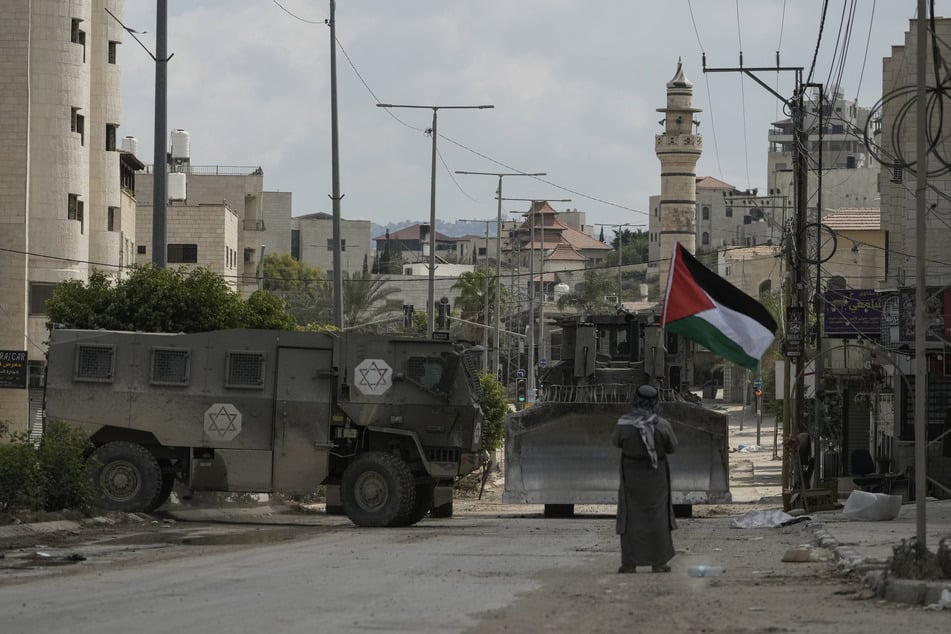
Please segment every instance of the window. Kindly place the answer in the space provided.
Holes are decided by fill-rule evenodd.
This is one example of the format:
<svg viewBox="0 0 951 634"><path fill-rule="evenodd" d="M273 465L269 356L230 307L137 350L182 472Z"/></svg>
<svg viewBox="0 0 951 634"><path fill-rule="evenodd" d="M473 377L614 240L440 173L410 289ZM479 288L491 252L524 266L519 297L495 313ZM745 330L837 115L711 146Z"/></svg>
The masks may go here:
<svg viewBox="0 0 951 634"><path fill-rule="evenodd" d="M137 245L136 250L137 254L141 255L145 255L147 251L146 250L146 245Z"/></svg>
<svg viewBox="0 0 951 634"><path fill-rule="evenodd" d="M327 242L327 250L332 252L333 248L333 239L328 237ZM340 242L341 244L341 251L346 251L346 240L342 238Z"/></svg>
<svg viewBox="0 0 951 634"><path fill-rule="evenodd" d="M197 244L167 244L167 263L198 263L198 248Z"/></svg>
<svg viewBox="0 0 951 634"><path fill-rule="evenodd" d="M190 367L190 353L189 349L153 348L151 356L151 384L164 385L187 385L189 381Z"/></svg>
<svg viewBox="0 0 951 634"><path fill-rule="evenodd" d="M70 220L75 220L80 222L80 232L84 233L84 203L77 194L68 194L68 203L67 218Z"/></svg>
<svg viewBox="0 0 951 634"><path fill-rule="evenodd" d="M733 208L731 207L726 207L725 210L725 217L732 218L733 216Z"/></svg>
<svg viewBox="0 0 951 634"><path fill-rule="evenodd" d="M118 231L117 223L119 219L120 215L119 207L113 206L109 206L107 209L107 231Z"/></svg>
<svg viewBox="0 0 951 634"><path fill-rule="evenodd" d="M892 167L892 173L891 182L896 183L902 183L903 179L903 169L901 161L898 159L894 159Z"/></svg>
<svg viewBox="0 0 951 634"><path fill-rule="evenodd" d="M301 260L301 246L300 233L301 233L299 229L291 229L291 257L297 260Z"/></svg>
<svg viewBox="0 0 951 634"><path fill-rule="evenodd" d="M411 381L427 389L435 391L441 391L440 386L442 382L445 369L443 359L439 357L410 357L406 363L406 377Z"/></svg>
<svg viewBox="0 0 951 634"><path fill-rule="evenodd" d="M709 220L710 218L710 207L708 206L703 206L701 210L702 216L702 220Z"/></svg>
<svg viewBox="0 0 951 634"><path fill-rule="evenodd" d="M116 64L117 59L117 55L118 41L108 41L108 64Z"/></svg>
<svg viewBox="0 0 951 634"><path fill-rule="evenodd" d="M117 124L106 124L106 134L105 149L108 151L114 151L117 149L116 144L116 138L118 126Z"/></svg>
<svg viewBox="0 0 951 634"><path fill-rule="evenodd" d="M709 234L708 232L703 232L702 235L701 239L701 243L704 245L709 245L710 241Z"/></svg>
<svg viewBox="0 0 951 634"><path fill-rule="evenodd" d="M56 285L52 283L42 282L30 282L29 287L29 309L30 315L46 315L46 305L51 296Z"/></svg>
<svg viewBox="0 0 951 634"><path fill-rule="evenodd" d="M80 44L83 48L83 62L86 62L85 55L86 33L80 27L82 20L78 18L72 18L71 23L71 28L70 41L73 43Z"/></svg>
<svg viewBox="0 0 951 634"><path fill-rule="evenodd" d="M264 385L264 354L260 352L241 352L233 351L228 353L227 362L225 387L254 388L262 389Z"/></svg>
<svg viewBox="0 0 951 634"><path fill-rule="evenodd" d="M72 107L71 110L71 132L80 134L81 145L84 145L84 116L80 112L80 108Z"/></svg>
<svg viewBox="0 0 951 634"><path fill-rule="evenodd" d="M114 377L114 366L115 348L110 345L99 345L77 344L76 349L74 380L78 381L101 382L112 382Z"/></svg>

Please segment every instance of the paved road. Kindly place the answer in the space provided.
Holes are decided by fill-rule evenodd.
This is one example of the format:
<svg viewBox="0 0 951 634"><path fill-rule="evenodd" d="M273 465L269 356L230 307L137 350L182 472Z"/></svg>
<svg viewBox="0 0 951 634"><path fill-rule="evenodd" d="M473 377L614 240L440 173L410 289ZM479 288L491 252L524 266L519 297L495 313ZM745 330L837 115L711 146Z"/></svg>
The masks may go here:
<svg viewBox="0 0 951 634"><path fill-rule="evenodd" d="M175 547L138 550L133 557L117 559L116 545L91 544L90 559L59 573L37 577L0 578L2 633L29 632L183 632L499 632L629 632L633 631L734 632L853 632L884 631L947 632L947 614L876 601L855 578L839 575L831 562L782 563L784 551L811 540L809 528L801 524L779 529L731 530L729 516L682 520L674 539L679 553L670 574L617 575L618 551L611 515L585 515L568 519L546 519L536 514L463 512L448 520L427 519L412 528L375 530L355 528L342 518L314 516L311 526L192 526L181 522L167 530L175 532ZM689 578L686 570L693 563L719 563L727 569L722 577L706 579ZM126 545L141 541L127 536Z"/></svg>

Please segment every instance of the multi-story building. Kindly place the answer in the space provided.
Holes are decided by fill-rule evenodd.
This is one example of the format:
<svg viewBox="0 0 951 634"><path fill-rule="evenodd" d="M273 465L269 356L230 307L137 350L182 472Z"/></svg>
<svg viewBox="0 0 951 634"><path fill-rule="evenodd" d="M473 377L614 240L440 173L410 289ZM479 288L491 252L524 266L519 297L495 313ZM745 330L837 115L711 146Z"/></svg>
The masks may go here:
<svg viewBox="0 0 951 634"><path fill-rule="evenodd" d="M26 429L38 408L47 323L45 304L57 282L69 279L85 280L93 267L112 273L122 270L135 246L134 214L135 172L141 165L133 155L120 153L117 140L121 109L119 53L124 31L111 14L122 16L123 0L35 0L5 4L0 22L0 106L0 201L0 270L0 351L15 353L22 364L0 392L0 420L10 421L17 429Z"/></svg>
<svg viewBox="0 0 951 634"><path fill-rule="evenodd" d="M307 264L322 269L328 279L332 279L333 265L333 215L321 212L292 217L290 256ZM352 220L340 219L341 239L341 258L342 270L351 275L361 272L365 266L369 271L373 265L370 244L371 222L367 220Z"/></svg>
<svg viewBox="0 0 951 634"><path fill-rule="evenodd" d="M168 234L168 262L170 266L181 264L207 266L212 270L234 278L235 288L245 296L257 290L259 282L261 256L273 253L291 253L292 223L292 194L288 192L274 192L264 190L264 173L262 167L212 166L190 165L190 137L184 130L174 130L172 134L171 171L169 175ZM139 178L140 194L138 198L137 263L144 264L152 261L150 250L153 208L152 191L152 165Z"/></svg>
<svg viewBox="0 0 951 634"><path fill-rule="evenodd" d="M866 134L873 145L878 143L880 127L878 121L870 117L870 111L845 98L838 92L823 95L823 103L820 108L818 92L812 92L804 101L804 129L807 136L808 172L808 208L813 219L820 201L819 186L821 168L821 202L823 215L826 209L855 208L871 208L877 206L878 194L879 165L870 152L865 142ZM793 201L794 165L794 122L791 118L775 122L769 134L768 173L768 195Z"/></svg>

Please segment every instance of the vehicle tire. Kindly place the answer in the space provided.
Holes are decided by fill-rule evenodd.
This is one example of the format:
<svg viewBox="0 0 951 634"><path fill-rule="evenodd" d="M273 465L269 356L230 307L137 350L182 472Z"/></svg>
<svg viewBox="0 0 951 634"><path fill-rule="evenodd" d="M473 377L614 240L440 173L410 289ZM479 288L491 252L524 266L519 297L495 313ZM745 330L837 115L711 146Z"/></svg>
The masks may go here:
<svg viewBox="0 0 951 634"><path fill-rule="evenodd" d="M415 484L411 471L404 461L392 454L379 452L369 452L358 457L345 469L341 483L341 496L344 510L349 519L359 526L371 527L394 526L402 519L408 517L415 504Z"/></svg>
<svg viewBox="0 0 951 634"><path fill-rule="evenodd" d="M426 514L432 509L434 485L430 482L416 484L415 489L415 500L414 505L410 512L407 516L397 523L397 525L404 526L410 526L415 524L425 517Z"/></svg>
<svg viewBox="0 0 951 634"><path fill-rule="evenodd" d="M572 517L574 514L574 504L544 504L544 517L553 518L563 518Z"/></svg>
<svg viewBox="0 0 951 634"><path fill-rule="evenodd" d="M152 511L164 505L168 500L174 487L175 481L175 473L162 473L161 477L162 479L161 485L158 493L146 509L146 511Z"/></svg>
<svg viewBox="0 0 951 634"><path fill-rule="evenodd" d="M163 479L159 463L149 451L140 445L123 441L114 441L98 447L93 454L98 463L93 473L93 480L98 496L98 504L103 510L130 512L146 511L158 497L163 484Z"/></svg>

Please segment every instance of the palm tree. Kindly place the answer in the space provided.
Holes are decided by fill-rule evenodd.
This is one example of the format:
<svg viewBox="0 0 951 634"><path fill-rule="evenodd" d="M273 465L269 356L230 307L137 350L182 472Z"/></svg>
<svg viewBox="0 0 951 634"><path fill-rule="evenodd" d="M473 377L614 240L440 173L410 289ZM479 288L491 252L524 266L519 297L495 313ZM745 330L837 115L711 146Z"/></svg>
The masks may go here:
<svg viewBox="0 0 951 634"><path fill-rule="evenodd" d="M386 305L386 300L392 295L400 292L400 288L387 285L388 279L373 275L367 272L356 273L352 275L344 270L343 275L343 309L345 326L352 326L371 321L391 311Z"/></svg>

